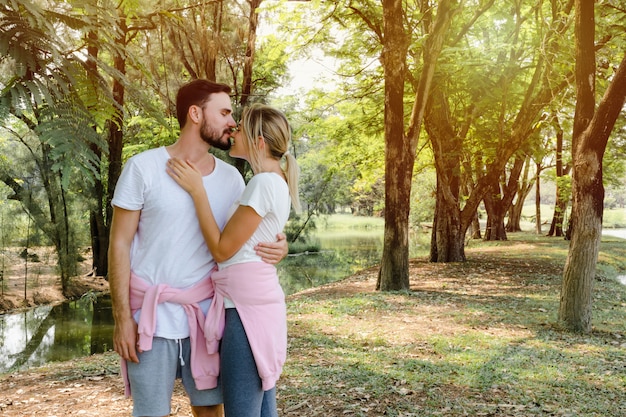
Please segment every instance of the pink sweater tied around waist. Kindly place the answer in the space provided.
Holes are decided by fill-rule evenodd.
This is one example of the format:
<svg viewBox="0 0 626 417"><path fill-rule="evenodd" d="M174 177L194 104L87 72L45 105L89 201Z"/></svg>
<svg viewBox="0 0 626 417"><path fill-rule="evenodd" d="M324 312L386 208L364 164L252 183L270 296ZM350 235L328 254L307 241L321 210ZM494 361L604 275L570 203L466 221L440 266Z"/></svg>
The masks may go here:
<svg viewBox="0 0 626 417"><path fill-rule="evenodd" d="M287 326L285 296L279 283L275 266L262 262L246 262L248 263L235 264L218 271L214 271L211 278L215 288L213 300L209 309L204 329L209 355L218 352L219 344L223 334L225 321L224 297L232 300L240 317L248 339L262 383L263 390L268 390L274 387L281 373L286 359L287 347Z"/></svg>
<svg viewBox="0 0 626 417"><path fill-rule="evenodd" d="M187 316L190 330L191 356L191 370L197 389L211 389L217 387L217 377L219 373L219 357L217 352L208 353L204 332L205 317L198 303L214 296L214 287L210 275L188 289L182 289L171 287L165 284L151 285L143 279L131 273L130 288L130 307L133 314L141 307L141 312L138 327L138 349L142 351L148 351L152 349L152 342L156 326L156 315L158 303L168 302L180 304L183 308ZM126 395L130 396L130 388L125 361L122 360L122 374L124 378Z"/></svg>

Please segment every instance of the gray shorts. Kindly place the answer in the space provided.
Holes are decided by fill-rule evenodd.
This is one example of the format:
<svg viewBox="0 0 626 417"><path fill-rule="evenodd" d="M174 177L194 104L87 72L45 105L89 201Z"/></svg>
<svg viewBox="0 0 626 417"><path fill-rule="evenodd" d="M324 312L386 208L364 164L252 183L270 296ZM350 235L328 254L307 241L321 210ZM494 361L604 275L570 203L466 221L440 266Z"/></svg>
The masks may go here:
<svg viewBox="0 0 626 417"><path fill-rule="evenodd" d="M128 373L133 401L133 416L168 416L171 411L171 400L174 387L175 379L180 378L193 406L209 406L223 403L222 392L219 380L217 388L209 390L197 390L192 376L190 364L190 339L174 340L154 337L152 350L138 353L139 363L127 362ZM181 354L185 365L181 367Z"/></svg>

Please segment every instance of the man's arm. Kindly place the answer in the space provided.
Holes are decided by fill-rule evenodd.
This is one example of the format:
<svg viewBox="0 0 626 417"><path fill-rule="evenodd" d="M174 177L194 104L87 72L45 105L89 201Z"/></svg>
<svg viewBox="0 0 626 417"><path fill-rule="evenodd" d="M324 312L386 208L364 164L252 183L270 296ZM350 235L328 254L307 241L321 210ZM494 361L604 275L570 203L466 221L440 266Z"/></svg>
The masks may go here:
<svg viewBox="0 0 626 417"><path fill-rule="evenodd" d="M264 262L271 264L277 264L287 256L288 252L288 245L285 233L279 233L277 236L277 241L273 242L261 242L255 246L256 254L260 256Z"/></svg>
<svg viewBox="0 0 626 417"><path fill-rule="evenodd" d="M114 349L124 360L138 362L136 346L137 340L137 325L132 316L130 305L130 250L133 238L137 230L140 215L140 211L131 211L114 207L111 227L108 257L108 272L114 319L115 323L113 339Z"/></svg>

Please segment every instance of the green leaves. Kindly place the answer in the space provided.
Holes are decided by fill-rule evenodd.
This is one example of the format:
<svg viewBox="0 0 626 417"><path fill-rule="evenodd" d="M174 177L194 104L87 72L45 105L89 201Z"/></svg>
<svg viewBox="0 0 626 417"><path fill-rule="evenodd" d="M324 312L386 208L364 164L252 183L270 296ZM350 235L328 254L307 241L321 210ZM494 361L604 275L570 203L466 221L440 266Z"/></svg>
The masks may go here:
<svg viewBox="0 0 626 417"><path fill-rule="evenodd" d="M46 153L46 157L51 163L50 167L53 172L60 174L61 184L64 189L68 189L70 178L77 175L91 185L99 178L99 157L93 150L105 148L105 140L93 129L93 119L87 111L74 103L67 102L59 103L53 107L45 107L40 114L40 122L35 129Z"/></svg>

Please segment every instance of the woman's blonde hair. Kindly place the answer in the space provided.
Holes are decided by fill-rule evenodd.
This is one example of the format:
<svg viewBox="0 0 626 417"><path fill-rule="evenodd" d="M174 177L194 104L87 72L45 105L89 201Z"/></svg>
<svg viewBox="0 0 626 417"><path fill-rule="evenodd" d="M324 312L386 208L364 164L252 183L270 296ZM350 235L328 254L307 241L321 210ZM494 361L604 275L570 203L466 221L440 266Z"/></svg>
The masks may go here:
<svg viewBox="0 0 626 417"><path fill-rule="evenodd" d="M260 155L257 151L257 138L262 137L273 158L277 160L285 159L281 166L286 178L293 208L296 212L300 212L300 204L298 192L298 185L299 169L295 158L288 151L289 144L291 139L291 130L286 116L276 108L266 105L255 103L244 109L241 119L241 123L249 152L250 165L255 173L263 172Z"/></svg>

